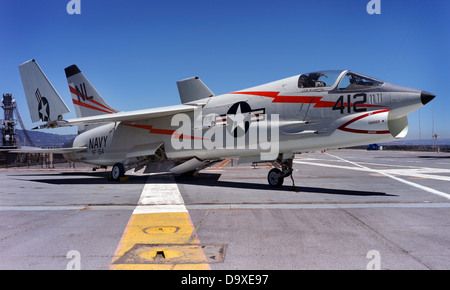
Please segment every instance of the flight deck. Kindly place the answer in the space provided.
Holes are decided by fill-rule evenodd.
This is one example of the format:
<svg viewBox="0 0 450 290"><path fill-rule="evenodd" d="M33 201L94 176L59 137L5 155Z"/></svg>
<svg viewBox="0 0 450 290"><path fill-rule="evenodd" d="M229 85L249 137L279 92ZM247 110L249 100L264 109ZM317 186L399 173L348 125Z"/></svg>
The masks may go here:
<svg viewBox="0 0 450 290"><path fill-rule="evenodd" d="M147 175L140 172L129 172L127 182L108 181L109 171L98 170L94 173L88 165L76 164L76 168L67 168L57 164L53 170L38 167L0 169L0 269L220 269L241 270L298 269L450 269L450 153L345 150L297 154L294 160L294 183L287 177L282 188L272 189L267 184L267 173L271 167L270 163L242 164L230 160L201 171L198 176L175 176L163 173Z"/></svg>

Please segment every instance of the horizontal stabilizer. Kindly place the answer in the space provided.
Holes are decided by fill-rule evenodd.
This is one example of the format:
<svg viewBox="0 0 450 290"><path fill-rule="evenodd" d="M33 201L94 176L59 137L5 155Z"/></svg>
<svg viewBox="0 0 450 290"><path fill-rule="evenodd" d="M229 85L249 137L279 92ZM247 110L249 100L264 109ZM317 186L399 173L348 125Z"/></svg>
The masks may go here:
<svg viewBox="0 0 450 290"><path fill-rule="evenodd" d="M215 96L212 92L198 77L194 77L183 80L177 82L177 85L181 101L183 104L191 102L210 97Z"/></svg>
<svg viewBox="0 0 450 290"><path fill-rule="evenodd" d="M13 153L45 153L62 154L73 153L77 152L86 151L88 147L78 147L60 148L56 148L44 149L36 147L23 147L20 149L11 150L8 152Z"/></svg>

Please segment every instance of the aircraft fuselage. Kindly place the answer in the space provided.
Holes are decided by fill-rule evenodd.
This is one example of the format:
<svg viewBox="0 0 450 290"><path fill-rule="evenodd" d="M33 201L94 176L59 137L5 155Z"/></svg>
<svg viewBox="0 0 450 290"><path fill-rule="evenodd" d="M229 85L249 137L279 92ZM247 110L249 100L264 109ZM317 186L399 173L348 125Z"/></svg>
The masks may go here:
<svg viewBox="0 0 450 290"><path fill-rule="evenodd" d="M109 123L84 132L75 138L70 146L87 148L86 152L70 153L66 157L70 159L98 165L135 164L140 162L131 152L145 149L148 144L163 143L167 158L175 160L185 160L195 157L201 160L217 160L237 156L255 161L276 159L279 153L288 154L321 149L345 147L389 141L405 137L408 129L408 121L406 115L418 109L425 104L424 95L428 93L379 81L348 71L334 72L335 77L330 84L316 80L316 85L308 83L311 74L296 76L243 90L200 100L201 108L191 113L176 114L146 121Z"/></svg>

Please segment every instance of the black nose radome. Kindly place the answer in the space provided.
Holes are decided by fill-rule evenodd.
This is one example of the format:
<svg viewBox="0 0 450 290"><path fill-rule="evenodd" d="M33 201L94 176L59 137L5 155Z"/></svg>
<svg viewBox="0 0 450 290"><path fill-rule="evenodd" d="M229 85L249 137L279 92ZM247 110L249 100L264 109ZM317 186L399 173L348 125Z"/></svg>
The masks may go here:
<svg viewBox="0 0 450 290"><path fill-rule="evenodd" d="M427 104L428 103L436 97L436 95L430 93L425 91L422 91L421 94L421 101L423 105Z"/></svg>

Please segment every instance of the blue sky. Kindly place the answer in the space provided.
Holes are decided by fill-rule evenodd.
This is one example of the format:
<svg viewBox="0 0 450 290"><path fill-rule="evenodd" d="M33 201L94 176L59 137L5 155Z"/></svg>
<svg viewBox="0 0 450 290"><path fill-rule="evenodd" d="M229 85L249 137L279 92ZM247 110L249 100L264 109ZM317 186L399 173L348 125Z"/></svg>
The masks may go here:
<svg viewBox="0 0 450 290"><path fill-rule="evenodd" d="M419 139L419 118L420 122L420 138L425 139L431 138L433 114L436 133L443 138L450 138L450 120L448 110L450 106L450 0L381 0L381 15L370 15L365 11L369 0L263 1L246 0L206 1L81 0L81 15L69 15L66 11L67 0L0 0L0 93L12 93L17 100L26 127L32 127L17 66L31 58L35 58L73 112L64 72L65 67L76 64L112 107L123 111L178 104L179 99L175 81L193 76L199 76L216 95L257 85L306 72L329 69L349 69L399 85L425 90L436 94L438 98L410 116L410 130L407 139ZM55 133L75 133L75 127L48 131ZM74 112L64 118L75 118Z"/></svg>

